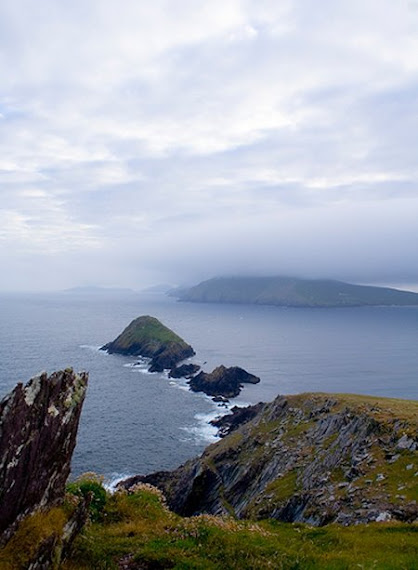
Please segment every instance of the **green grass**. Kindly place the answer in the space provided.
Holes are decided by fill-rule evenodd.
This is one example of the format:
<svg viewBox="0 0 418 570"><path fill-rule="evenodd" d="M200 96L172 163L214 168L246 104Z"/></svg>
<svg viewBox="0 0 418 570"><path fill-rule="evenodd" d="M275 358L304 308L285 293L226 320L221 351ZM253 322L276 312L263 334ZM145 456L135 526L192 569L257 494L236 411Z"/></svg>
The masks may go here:
<svg viewBox="0 0 418 570"><path fill-rule="evenodd" d="M116 340L115 342L122 348L131 346L132 344L151 343L160 343L165 344L170 343L174 343L187 346L184 340L164 325L156 318L149 316L141 316L131 322Z"/></svg>
<svg viewBox="0 0 418 570"><path fill-rule="evenodd" d="M24 519L16 532L3 549L0 549L0 570L21 570L26 569L35 556L40 546L44 541L52 539L58 542L64 526L68 519L68 514L64 508L58 507L50 509L48 512L38 512Z"/></svg>
<svg viewBox="0 0 418 570"><path fill-rule="evenodd" d="M134 494L118 493L109 498L105 507L103 523L92 523L77 540L72 558L63 564L63 570L88 569L117 569L119 560L128 560L138 568L159 568L216 570L279 569L349 569L353 568L388 569L412 569L417 567L418 555L418 525L387 523L342 527L335 525L317 528L306 525L281 523L274 521L250 522L204 515L190 518L183 518L170 512L166 507L160 492L139 485Z"/></svg>

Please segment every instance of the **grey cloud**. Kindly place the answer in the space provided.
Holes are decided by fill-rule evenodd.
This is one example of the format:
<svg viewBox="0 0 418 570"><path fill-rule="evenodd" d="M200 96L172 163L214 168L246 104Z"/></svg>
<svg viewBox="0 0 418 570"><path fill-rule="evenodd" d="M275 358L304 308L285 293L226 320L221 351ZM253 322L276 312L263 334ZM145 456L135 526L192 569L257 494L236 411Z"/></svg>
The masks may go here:
<svg viewBox="0 0 418 570"><path fill-rule="evenodd" d="M33 287L77 285L74 275L83 275L84 283L138 287L158 281L186 282L224 273L282 273L362 281L418 283L417 250L418 173L416 168L418 75L418 13L407 4L373 0L316 3L312 1L233 0L208 2L156 2L75 1L68 5L56 0L45 0L42 5L17 0L0 5L0 72L4 79L0 88L0 261L4 270L2 288L25 288L28 267L37 273Z"/></svg>

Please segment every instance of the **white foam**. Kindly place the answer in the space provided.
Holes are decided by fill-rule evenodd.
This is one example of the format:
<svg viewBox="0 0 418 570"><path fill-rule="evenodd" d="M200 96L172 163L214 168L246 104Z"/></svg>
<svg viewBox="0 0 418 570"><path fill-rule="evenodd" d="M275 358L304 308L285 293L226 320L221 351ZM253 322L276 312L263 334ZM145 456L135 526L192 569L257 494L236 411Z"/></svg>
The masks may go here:
<svg viewBox="0 0 418 570"><path fill-rule="evenodd" d="M133 474L131 473L112 473L112 474L105 478L104 482L103 483L103 487L110 493L114 493L116 490L117 485L122 481L129 478L133 476Z"/></svg>
<svg viewBox="0 0 418 570"><path fill-rule="evenodd" d="M99 352L105 354L107 354L106 351L102 351L101 348L101 346L93 345L89 345L83 344L78 346L81 348L90 350L94 352Z"/></svg>
<svg viewBox="0 0 418 570"><path fill-rule="evenodd" d="M200 444L203 442L212 443L219 441L220 437L218 435L218 428L209 423L215 419L231 413L231 408L236 404L227 403L221 406L211 400L213 404L213 410L207 413L199 413L194 416L197 424L193 426L187 426L180 428L190 436L185 441L193 440L196 444Z"/></svg>

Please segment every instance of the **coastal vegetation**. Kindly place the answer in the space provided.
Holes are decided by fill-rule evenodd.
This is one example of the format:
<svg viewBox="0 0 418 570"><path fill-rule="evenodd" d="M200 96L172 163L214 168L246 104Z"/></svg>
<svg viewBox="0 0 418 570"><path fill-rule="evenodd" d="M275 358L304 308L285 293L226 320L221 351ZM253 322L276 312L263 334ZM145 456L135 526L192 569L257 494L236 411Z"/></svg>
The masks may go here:
<svg viewBox="0 0 418 570"><path fill-rule="evenodd" d="M417 455L418 402L356 395L310 393L276 398L273 402L234 410L228 421L219 423L224 438L207 448L203 455L173 471L135 477L122 482L113 493L104 488L102 478L90 472L64 486L67 475L88 376L68 370L33 378L25 387L20 384L1 403L2 448L0 473L3 483L0 516L7 524L0 538L0 569L5 570L148 570L155 569L202 570L327 569L331 570L368 569L416 569L418 560ZM19 500L3 500L16 488ZM42 438L37 432L42 425Z"/></svg>
<svg viewBox="0 0 418 570"><path fill-rule="evenodd" d="M160 569L169 568L182 570L267 569L352 569L356 568L391 569L414 569L417 561L418 552L417 548L418 526L399 523L378 523L348 527L333 525L317 528L304 524L292 524L269 520L257 521L239 520L226 516L201 515L189 518L180 517L168 509L162 495L157 489L144 485L139 485L128 493L121 491L109 496L102 512L102 520L90 524L75 542L72 555L62 566L63 570L88 569Z"/></svg>

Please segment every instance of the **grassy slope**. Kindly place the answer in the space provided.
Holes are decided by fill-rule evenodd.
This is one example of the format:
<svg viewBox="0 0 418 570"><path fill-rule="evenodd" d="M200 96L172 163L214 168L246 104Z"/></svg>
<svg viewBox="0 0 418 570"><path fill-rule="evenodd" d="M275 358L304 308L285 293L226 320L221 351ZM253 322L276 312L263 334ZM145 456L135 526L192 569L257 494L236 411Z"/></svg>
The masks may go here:
<svg viewBox="0 0 418 570"><path fill-rule="evenodd" d="M109 498L103 516L104 522L91 524L83 536L77 540L72 558L63 565L64 570L87 569L116 569L121 562L130 563L126 568L222 569L232 569L301 568L342 569L357 568L392 569L399 568L414 569L418 558L418 525L383 523L365 526L345 527L332 526L315 528L306 525L279 523L272 521L250 522L204 515L185 519L168 511L156 490L150 490L143 486L130 495L119 493Z"/></svg>
<svg viewBox="0 0 418 570"><path fill-rule="evenodd" d="M121 348L127 348L133 344L152 343L159 343L164 344L171 343L175 343L185 347L187 346L186 342L180 337L167 327L162 324L158 319L150 316L141 316L131 322L128 326L117 338L114 342Z"/></svg>

